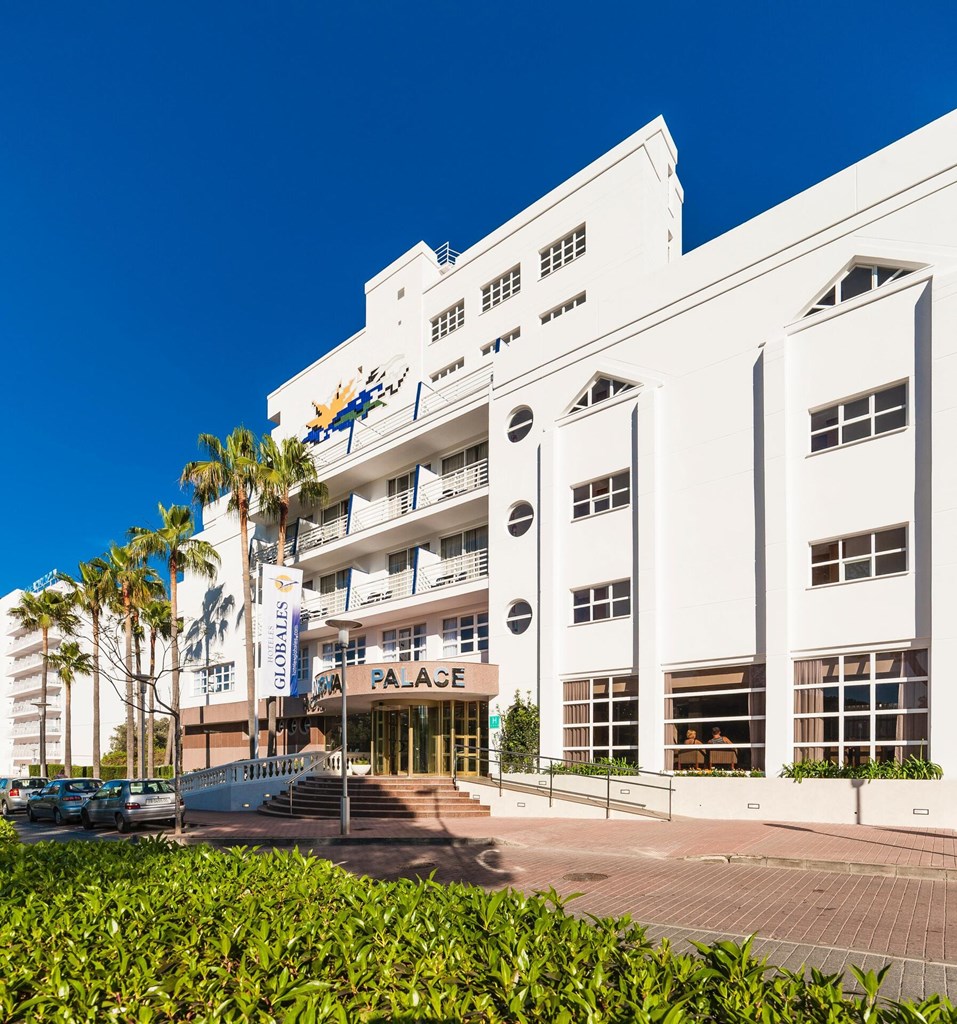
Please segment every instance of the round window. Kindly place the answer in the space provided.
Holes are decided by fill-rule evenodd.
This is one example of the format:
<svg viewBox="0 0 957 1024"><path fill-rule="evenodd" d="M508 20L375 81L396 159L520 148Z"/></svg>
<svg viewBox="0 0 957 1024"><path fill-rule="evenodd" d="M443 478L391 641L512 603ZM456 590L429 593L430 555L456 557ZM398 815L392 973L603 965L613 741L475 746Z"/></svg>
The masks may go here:
<svg viewBox="0 0 957 1024"><path fill-rule="evenodd" d="M510 607L506 619L506 623L510 631L514 634L518 635L524 633L528 628L531 622L532 616L532 610L530 604L525 601L516 601Z"/></svg>
<svg viewBox="0 0 957 1024"><path fill-rule="evenodd" d="M521 407L512 414L509 420L507 434L508 439L512 442L519 442L527 436L531 429L533 422L533 415L531 409L527 407Z"/></svg>
<svg viewBox="0 0 957 1024"><path fill-rule="evenodd" d="M531 504L523 501L516 504L512 509L509 515L508 522L508 531L512 536L517 537L523 536L530 528L534 519L534 511Z"/></svg>

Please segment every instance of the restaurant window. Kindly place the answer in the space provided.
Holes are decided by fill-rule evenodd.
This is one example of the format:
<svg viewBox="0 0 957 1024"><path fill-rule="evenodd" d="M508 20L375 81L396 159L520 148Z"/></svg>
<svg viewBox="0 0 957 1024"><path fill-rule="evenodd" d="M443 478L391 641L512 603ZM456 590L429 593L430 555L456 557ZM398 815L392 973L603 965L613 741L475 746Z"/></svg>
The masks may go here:
<svg viewBox="0 0 957 1024"><path fill-rule="evenodd" d="M623 677L605 677L570 680L563 683L563 757L571 761L594 761L601 758L625 759L634 764L638 764L638 680L636 676Z"/></svg>
<svg viewBox="0 0 957 1024"><path fill-rule="evenodd" d="M830 761L835 764L857 766L872 761L903 761L910 755L928 759L928 651L919 649L840 654L822 658L797 661L794 667L794 760Z"/></svg>
<svg viewBox="0 0 957 1024"><path fill-rule="evenodd" d="M717 768L724 769L764 769L765 721L765 665L739 665L668 673L665 682L665 765L667 770ZM719 729L720 739L713 735L714 728Z"/></svg>

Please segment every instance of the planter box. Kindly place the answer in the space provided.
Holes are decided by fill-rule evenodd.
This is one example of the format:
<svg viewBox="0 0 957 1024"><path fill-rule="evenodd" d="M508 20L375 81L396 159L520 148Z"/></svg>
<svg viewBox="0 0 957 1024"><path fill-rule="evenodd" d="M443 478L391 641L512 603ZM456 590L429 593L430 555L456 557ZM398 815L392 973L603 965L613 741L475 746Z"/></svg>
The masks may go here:
<svg viewBox="0 0 957 1024"><path fill-rule="evenodd" d="M674 780L674 814L693 818L732 819L957 829L957 781L900 780L810 779L799 782L777 778L729 778L676 776Z"/></svg>

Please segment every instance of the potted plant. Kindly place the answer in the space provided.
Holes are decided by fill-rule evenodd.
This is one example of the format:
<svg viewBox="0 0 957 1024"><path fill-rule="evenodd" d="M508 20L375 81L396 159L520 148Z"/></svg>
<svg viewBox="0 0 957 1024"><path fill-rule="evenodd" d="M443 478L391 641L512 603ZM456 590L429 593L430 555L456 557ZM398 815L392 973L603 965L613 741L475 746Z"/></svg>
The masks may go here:
<svg viewBox="0 0 957 1024"><path fill-rule="evenodd" d="M360 755L359 757L349 758L349 767L351 774L359 776L364 776L369 774L371 770L371 764L368 758Z"/></svg>

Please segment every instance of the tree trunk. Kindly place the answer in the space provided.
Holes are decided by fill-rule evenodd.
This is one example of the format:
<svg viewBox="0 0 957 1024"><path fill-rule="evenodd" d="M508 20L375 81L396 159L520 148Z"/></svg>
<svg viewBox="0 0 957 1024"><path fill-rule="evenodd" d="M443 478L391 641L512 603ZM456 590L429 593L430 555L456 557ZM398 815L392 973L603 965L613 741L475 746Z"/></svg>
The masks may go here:
<svg viewBox="0 0 957 1024"><path fill-rule="evenodd" d="M130 596L128 584L124 584L122 595L124 611L125 651L125 661L126 683L125 691L126 701L126 767L127 777L132 779L135 773L134 746L135 739L134 732L135 728L133 698L132 651L132 616Z"/></svg>
<svg viewBox="0 0 957 1024"><path fill-rule="evenodd" d="M99 613L98 609L91 609L93 641L93 679L92 712L93 719L92 728L92 743L93 777L99 779L101 770L100 761L101 757L100 738L100 681L99 658Z"/></svg>
<svg viewBox="0 0 957 1024"><path fill-rule="evenodd" d="M67 779L72 778L72 738L71 734L72 728L72 693L71 684L64 681L62 685L64 704L64 773Z"/></svg>
<svg viewBox="0 0 957 1024"><path fill-rule="evenodd" d="M142 680L141 647L141 640L136 630L134 636L135 663L136 669L136 689L135 694L137 718L138 718L135 750L137 754L137 769L140 778L146 777L145 748L145 716L144 685ZM134 627L139 627L139 616L134 608Z"/></svg>
<svg viewBox="0 0 957 1024"><path fill-rule="evenodd" d="M40 714L40 742L39 749L40 771L41 777L47 777L46 736L46 717L48 697L48 629L44 628L42 632L42 664L41 687L41 698L39 710Z"/></svg>
<svg viewBox="0 0 957 1024"><path fill-rule="evenodd" d="M237 495L240 525L244 607L245 645L249 738L249 757L254 760L258 754L259 723L256 687L256 668L254 658L253 629L253 615L248 538L248 501L244 491L240 491Z"/></svg>
<svg viewBox="0 0 957 1024"><path fill-rule="evenodd" d="M147 771L150 778L155 776L155 664L156 629L151 626L150 637L150 654L149 673L150 683L149 688L146 749L147 753Z"/></svg>
<svg viewBox="0 0 957 1024"><path fill-rule="evenodd" d="M178 777L182 772L182 740L180 716L180 668L178 638L177 595L177 584L178 566L175 556L171 556L169 561L171 621L170 625L171 659L172 666L171 679L171 693L170 704L172 711L169 728L168 750L170 745L175 753L174 764L174 774Z"/></svg>
<svg viewBox="0 0 957 1024"><path fill-rule="evenodd" d="M288 499L284 501L280 501L279 510L279 525L277 555L277 564L281 566L285 566L285 546L287 529L288 511Z"/></svg>

